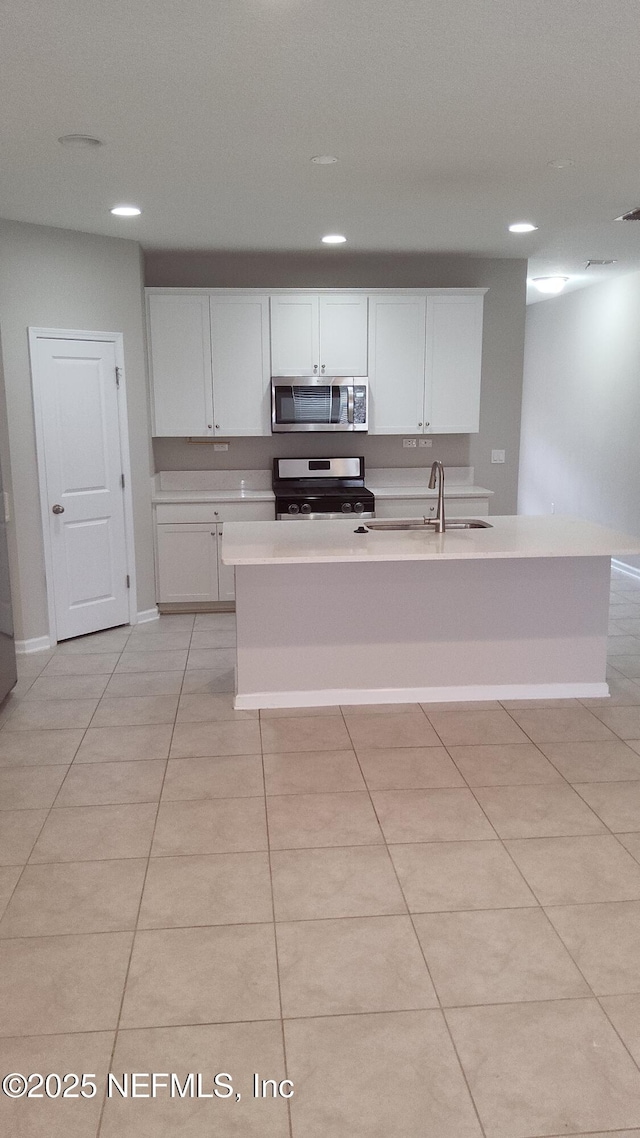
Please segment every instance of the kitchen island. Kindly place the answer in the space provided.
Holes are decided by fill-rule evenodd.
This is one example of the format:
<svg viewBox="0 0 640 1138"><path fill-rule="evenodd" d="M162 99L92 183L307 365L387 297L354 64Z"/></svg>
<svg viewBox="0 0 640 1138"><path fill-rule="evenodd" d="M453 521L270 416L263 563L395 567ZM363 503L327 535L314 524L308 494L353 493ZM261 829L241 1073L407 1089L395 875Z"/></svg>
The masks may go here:
<svg viewBox="0 0 640 1138"><path fill-rule="evenodd" d="M418 530L369 530L353 519L332 521L229 523L223 527L222 562L235 567L237 626L236 708L240 709L429 701L600 697L608 695L606 667L610 558L640 553L640 541L581 520L559 517L490 517L490 528L435 532L432 525Z"/></svg>

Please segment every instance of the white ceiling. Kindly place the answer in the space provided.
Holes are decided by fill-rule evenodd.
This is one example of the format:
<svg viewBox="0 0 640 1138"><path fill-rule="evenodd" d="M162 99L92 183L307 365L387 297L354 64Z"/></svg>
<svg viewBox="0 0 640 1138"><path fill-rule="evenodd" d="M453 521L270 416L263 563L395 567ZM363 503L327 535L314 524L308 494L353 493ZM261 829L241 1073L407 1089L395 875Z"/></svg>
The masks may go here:
<svg viewBox="0 0 640 1138"><path fill-rule="evenodd" d="M575 285L640 268L640 223L615 223L615 216L640 204L640 20L637 0L300 0L21 0L0 13L0 217L138 239L145 248L315 250L325 232L346 233L349 251L451 251L490 256L529 256L530 276L558 272L576 276ZM66 133L90 133L106 142L98 151L73 151L56 142ZM144 213L136 220L116 220L107 210L119 202L136 202ZM509 222L533 220L540 230L525 238L507 233ZM583 269L587 258L618 258L615 269ZM319 153L338 156L335 166L315 166L308 160ZM575 165L559 171L549 161L570 157Z"/></svg>

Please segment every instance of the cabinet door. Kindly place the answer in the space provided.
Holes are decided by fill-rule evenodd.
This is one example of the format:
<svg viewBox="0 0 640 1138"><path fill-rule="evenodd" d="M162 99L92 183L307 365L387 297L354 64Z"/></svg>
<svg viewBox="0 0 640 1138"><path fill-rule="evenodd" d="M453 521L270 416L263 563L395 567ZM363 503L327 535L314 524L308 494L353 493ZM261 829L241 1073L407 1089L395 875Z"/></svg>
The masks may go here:
<svg viewBox="0 0 640 1138"><path fill-rule="evenodd" d="M222 534L223 525L217 525L218 587L219 601L235 601L235 570L233 565L224 565L221 560Z"/></svg>
<svg viewBox="0 0 640 1138"><path fill-rule="evenodd" d="M425 345L425 298L417 296L371 296L369 300L369 370L370 392L369 433L403 433L414 434L423 432L424 414Z"/></svg>
<svg viewBox="0 0 640 1138"><path fill-rule="evenodd" d="M157 524L157 599L159 603L180 602L205 602L218 600L218 563L216 526L202 523Z"/></svg>
<svg viewBox="0 0 640 1138"><path fill-rule="evenodd" d="M211 298L211 339L213 378L214 431L216 435L231 436L270 435L270 377L268 296L240 295Z"/></svg>
<svg viewBox="0 0 640 1138"><path fill-rule="evenodd" d="M204 436L213 434L213 422L209 304L209 296L197 296L150 294L148 298L149 326L149 349L154 436Z"/></svg>
<svg viewBox="0 0 640 1138"><path fill-rule="evenodd" d="M364 376L368 374L367 316L368 308L368 297L360 295L337 295L320 295L319 302L320 330L320 373L328 375Z"/></svg>
<svg viewBox="0 0 640 1138"><path fill-rule="evenodd" d="M427 300L427 334L425 406L425 419L430 421L429 433L473 433L479 431L483 308L483 296L463 296L430 296Z"/></svg>
<svg viewBox="0 0 640 1138"><path fill-rule="evenodd" d="M272 374L281 376L294 375L319 375L319 336L318 297L314 295L294 294L271 297L271 340Z"/></svg>

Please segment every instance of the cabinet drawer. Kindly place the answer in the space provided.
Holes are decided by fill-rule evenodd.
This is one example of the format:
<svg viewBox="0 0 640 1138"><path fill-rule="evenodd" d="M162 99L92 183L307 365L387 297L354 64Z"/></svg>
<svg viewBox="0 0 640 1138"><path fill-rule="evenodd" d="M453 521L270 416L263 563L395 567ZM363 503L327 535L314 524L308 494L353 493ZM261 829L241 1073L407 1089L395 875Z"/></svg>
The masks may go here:
<svg viewBox="0 0 640 1138"><path fill-rule="evenodd" d="M273 500L263 502L217 502L160 504L156 505L156 523L201 523L214 525L226 521L271 521L275 519L275 506Z"/></svg>

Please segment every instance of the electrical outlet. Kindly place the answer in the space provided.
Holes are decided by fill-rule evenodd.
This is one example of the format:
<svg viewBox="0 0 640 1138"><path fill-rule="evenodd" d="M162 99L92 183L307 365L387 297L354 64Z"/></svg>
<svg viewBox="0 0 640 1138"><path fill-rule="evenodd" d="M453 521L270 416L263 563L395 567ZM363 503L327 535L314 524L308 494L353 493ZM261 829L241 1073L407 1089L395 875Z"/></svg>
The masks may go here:
<svg viewBox="0 0 640 1138"><path fill-rule="evenodd" d="M225 442L221 443L214 443L214 451L221 452L225 452L229 450L229 444Z"/></svg>
<svg viewBox="0 0 640 1138"><path fill-rule="evenodd" d="M416 438L404 438L402 442L403 448L416 448Z"/></svg>
<svg viewBox="0 0 640 1138"><path fill-rule="evenodd" d="M501 464L505 463L505 450L491 450L491 463L496 464Z"/></svg>
<svg viewBox="0 0 640 1138"><path fill-rule="evenodd" d="M418 446L422 448L431 448L433 444L432 438L421 437L418 441Z"/></svg>

